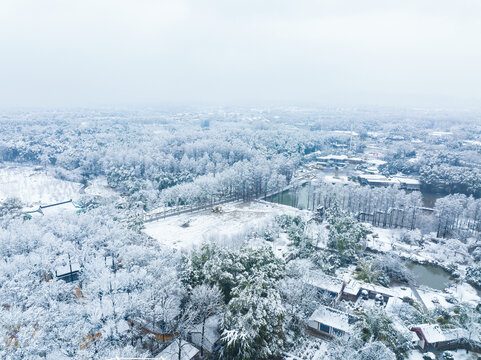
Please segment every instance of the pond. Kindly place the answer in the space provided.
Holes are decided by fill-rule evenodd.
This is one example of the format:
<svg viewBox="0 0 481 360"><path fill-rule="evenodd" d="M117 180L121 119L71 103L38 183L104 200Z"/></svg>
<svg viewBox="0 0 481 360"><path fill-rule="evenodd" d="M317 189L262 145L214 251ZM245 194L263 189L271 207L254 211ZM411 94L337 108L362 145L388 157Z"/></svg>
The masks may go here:
<svg viewBox="0 0 481 360"><path fill-rule="evenodd" d="M434 207L436 200L442 197L447 196L445 194L429 192L427 191L421 191L422 196L423 206L427 207L428 208L434 208Z"/></svg>
<svg viewBox="0 0 481 360"><path fill-rule="evenodd" d="M309 203L310 192L312 191L309 182L303 185L296 188L290 188L272 196L268 196L265 200L272 202L295 207L302 210L309 208L310 209L312 208L312 204Z"/></svg>
<svg viewBox="0 0 481 360"><path fill-rule="evenodd" d="M429 264L421 264L409 262L405 265L411 270L416 281L419 285L423 285L435 289L440 290L444 290L450 282L450 274L445 270L438 266L433 265Z"/></svg>
<svg viewBox="0 0 481 360"><path fill-rule="evenodd" d="M312 203L308 202L312 200L312 196L310 197L312 189L309 183L306 183L301 186L297 187L297 193L295 188L290 188L279 193L266 198L267 201L278 203L295 207L303 210L308 208L312 210ZM444 195L435 193L426 193L422 192L423 206L433 208L435 201Z"/></svg>

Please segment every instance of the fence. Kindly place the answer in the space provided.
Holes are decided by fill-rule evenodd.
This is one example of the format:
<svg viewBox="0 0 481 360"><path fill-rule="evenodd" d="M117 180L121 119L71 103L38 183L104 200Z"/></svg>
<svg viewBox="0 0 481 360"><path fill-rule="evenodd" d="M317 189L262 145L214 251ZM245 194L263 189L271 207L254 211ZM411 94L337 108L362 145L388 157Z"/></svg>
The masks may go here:
<svg viewBox="0 0 481 360"><path fill-rule="evenodd" d="M165 210L157 213L149 214L144 214L143 219L143 223L152 222L161 219L186 213L191 213L197 211L205 210L220 205L227 203L238 201L240 199L236 196L232 196L216 201L212 200L211 202L194 206L195 205L181 206Z"/></svg>

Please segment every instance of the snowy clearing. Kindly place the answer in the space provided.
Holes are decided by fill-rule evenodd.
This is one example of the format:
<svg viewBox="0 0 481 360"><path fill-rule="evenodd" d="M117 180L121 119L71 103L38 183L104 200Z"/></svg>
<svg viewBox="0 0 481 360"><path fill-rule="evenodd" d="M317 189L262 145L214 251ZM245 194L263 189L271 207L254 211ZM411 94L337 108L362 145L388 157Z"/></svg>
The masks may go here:
<svg viewBox="0 0 481 360"><path fill-rule="evenodd" d="M252 232L261 229L268 223L274 219L276 215L286 214L291 215L299 215L305 212L288 206L264 202L252 202L250 203L237 203L225 205L222 213L214 213L209 210L204 211L200 213L190 213L159 220L155 222L145 224L145 228L144 232L161 243L173 248L180 249L189 249L193 247L199 246L206 241L221 241L227 244Z"/></svg>
<svg viewBox="0 0 481 360"><path fill-rule="evenodd" d="M0 169L0 202L10 197L17 197L28 206L45 205L68 200L76 197L79 193L82 184L57 179L49 174L46 170L39 168L37 171L35 167L19 166L7 166Z"/></svg>

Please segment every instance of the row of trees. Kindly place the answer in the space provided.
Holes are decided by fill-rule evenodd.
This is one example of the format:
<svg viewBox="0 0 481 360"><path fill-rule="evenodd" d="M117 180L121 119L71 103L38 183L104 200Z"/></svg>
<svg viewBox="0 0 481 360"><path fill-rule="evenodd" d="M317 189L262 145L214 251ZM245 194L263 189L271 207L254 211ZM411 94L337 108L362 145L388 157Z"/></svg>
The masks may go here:
<svg viewBox="0 0 481 360"><path fill-rule="evenodd" d="M386 227L400 227L412 230L419 229L426 233L435 231L438 237L449 237L454 236L464 239L468 237L479 237L481 230L481 200L461 194L448 195L437 199L432 209L424 207L421 192L409 192L393 187L378 187L374 188L352 184L333 184L321 182L307 185L308 207L314 210L321 208L325 210L335 207L350 214L363 222L369 222L375 226ZM291 190L295 196L302 191L306 191L298 186Z"/></svg>

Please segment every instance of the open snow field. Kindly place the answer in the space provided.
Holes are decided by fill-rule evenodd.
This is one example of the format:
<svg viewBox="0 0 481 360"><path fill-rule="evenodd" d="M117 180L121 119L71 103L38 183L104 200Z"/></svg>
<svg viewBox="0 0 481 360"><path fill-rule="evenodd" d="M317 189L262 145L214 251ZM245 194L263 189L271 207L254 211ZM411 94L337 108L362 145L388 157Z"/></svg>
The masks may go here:
<svg viewBox="0 0 481 360"><path fill-rule="evenodd" d="M289 206L265 202L251 202L249 203L236 203L228 204L223 207L223 213L214 213L208 210L191 214L190 213L172 217L145 224L145 228L144 232L161 243L173 248L180 249L189 249L193 247L199 246L205 241L220 241L227 244L253 232L261 229L275 218L276 215L286 214L291 215L298 215L304 212Z"/></svg>
<svg viewBox="0 0 481 360"><path fill-rule="evenodd" d="M109 197L114 196L118 196L118 194L114 190L110 188L105 177L98 177L88 182L88 186L85 188L84 192L89 195L96 196Z"/></svg>
<svg viewBox="0 0 481 360"><path fill-rule="evenodd" d="M479 354L472 352L468 352L467 354L465 350L450 350L454 357L454 360L477 360L479 355ZM409 352L408 356L408 360L423 360L423 357L424 353L419 350L416 349Z"/></svg>
<svg viewBox="0 0 481 360"><path fill-rule="evenodd" d="M48 174L48 172L42 169L37 170L33 167L25 166L5 166L0 169L0 202L9 197L17 197L28 206L46 205L71 199L78 195L82 184L60 180Z"/></svg>

